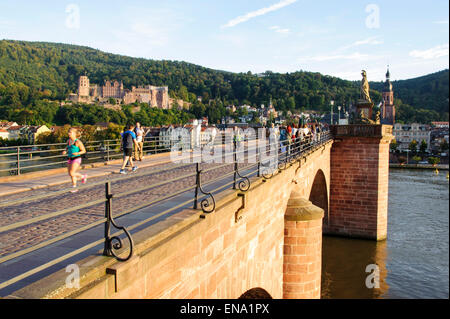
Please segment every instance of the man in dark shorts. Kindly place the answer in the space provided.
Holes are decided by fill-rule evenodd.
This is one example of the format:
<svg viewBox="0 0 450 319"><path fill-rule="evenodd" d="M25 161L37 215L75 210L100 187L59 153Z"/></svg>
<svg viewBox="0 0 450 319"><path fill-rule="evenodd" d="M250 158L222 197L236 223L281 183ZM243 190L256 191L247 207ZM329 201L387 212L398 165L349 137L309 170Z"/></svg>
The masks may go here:
<svg viewBox="0 0 450 319"><path fill-rule="evenodd" d="M125 169L125 167L129 160L131 167L132 165L132 171L135 171L139 168L133 164L132 153L133 155L133 147L137 144L136 137L135 133L133 132L134 126L133 124L128 124L126 127L125 131L121 134L122 136L122 141L121 148L124 152L123 163L119 173L123 174L127 173Z"/></svg>

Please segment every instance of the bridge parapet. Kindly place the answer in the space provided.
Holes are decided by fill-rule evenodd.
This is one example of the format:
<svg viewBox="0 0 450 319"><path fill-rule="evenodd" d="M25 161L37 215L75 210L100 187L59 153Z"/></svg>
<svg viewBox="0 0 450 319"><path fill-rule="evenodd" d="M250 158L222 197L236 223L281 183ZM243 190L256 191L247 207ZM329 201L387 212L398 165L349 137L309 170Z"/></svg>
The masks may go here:
<svg viewBox="0 0 450 319"><path fill-rule="evenodd" d="M370 125L356 124L354 125L337 125L331 126L331 130L334 137L380 137L380 138L384 137L388 137L392 134L393 130L391 125Z"/></svg>

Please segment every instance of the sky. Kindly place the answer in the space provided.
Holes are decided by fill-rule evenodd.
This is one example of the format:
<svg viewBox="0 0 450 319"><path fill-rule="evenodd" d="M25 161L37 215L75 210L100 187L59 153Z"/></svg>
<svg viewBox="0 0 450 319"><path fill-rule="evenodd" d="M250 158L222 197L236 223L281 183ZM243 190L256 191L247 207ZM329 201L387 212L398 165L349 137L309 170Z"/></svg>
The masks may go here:
<svg viewBox="0 0 450 319"><path fill-rule="evenodd" d="M361 70L366 70L369 81L383 81L388 64L392 80L409 79L449 68L449 0L347 0L343 1L327 0L156 0L103 1L65 0L46 1L0 0L0 39L54 42L82 45L112 53L158 60L171 60L184 61L219 70L258 73L268 71L284 73L304 70L334 76L349 80L361 80Z"/></svg>

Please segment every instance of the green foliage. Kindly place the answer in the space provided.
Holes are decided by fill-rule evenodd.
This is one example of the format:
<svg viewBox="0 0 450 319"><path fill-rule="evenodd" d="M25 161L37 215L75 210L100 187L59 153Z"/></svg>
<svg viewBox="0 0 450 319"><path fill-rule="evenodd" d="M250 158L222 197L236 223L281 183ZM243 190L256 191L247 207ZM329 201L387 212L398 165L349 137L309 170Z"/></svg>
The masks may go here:
<svg viewBox="0 0 450 319"><path fill-rule="evenodd" d="M422 160L423 159L419 156L414 156L413 155L412 160L418 162Z"/></svg>
<svg viewBox="0 0 450 319"><path fill-rule="evenodd" d="M359 81L348 81L315 73L302 71L284 74L267 71L259 76L249 73L234 73L214 70L185 62L163 60L159 61L129 57L107 53L87 47L55 43L0 40L0 117L26 124L68 124L74 125L93 124L98 121L111 122L122 125L129 119L138 119L151 125L162 125L173 119L175 123L181 123L192 117L208 116L210 123L220 122L221 118L227 115L225 107L232 104L237 105L247 104L258 107L262 104L268 105L270 98L276 109L283 112L308 109L329 113L330 100L334 100L336 105L348 106L350 102L355 102L359 96ZM168 86L170 97L192 103L189 112L181 111L158 111L145 107L135 114L130 107L118 111L106 110L99 106L70 105L59 107L58 101L64 101L70 92L76 91L78 77L86 73L92 83L100 84L105 80L122 80L125 87L130 88L134 85L150 84L158 86ZM397 121L427 123L431 121L448 119L448 69L425 77L393 83L396 96ZM371 97L376 104L381 100L382 83L371 83ZM197 101L197 96L202 96L202 102Z"/></svg>
<svg viewBox="0 0 450 319"><path fill-rule="evenodd" d="M436 157L429 157L428 160L429 164L434 165L438 164L440 163L440 159Z"/></svg>
<svg viewBox="0 0 450 319"><path fill-rule="evenodd" d="M412 140L409 145L409 150L414 153L417 151L417 146L418 144L416 140Z"/></svg>
<svg viewBox="0 0 450 319"><path fill-rule="evenodd" d="M396 139L393 139L390 144L390 149L394 151L396 151L398 149L398 145Z"/></svg>
<svg viewBox="0 0 450 319"><path fill-rule="evenodd" d="M420 151L421 153L425 153L425 150L426 152L428 146L425 140L422 140L421 144L420 145Z"/></svg>

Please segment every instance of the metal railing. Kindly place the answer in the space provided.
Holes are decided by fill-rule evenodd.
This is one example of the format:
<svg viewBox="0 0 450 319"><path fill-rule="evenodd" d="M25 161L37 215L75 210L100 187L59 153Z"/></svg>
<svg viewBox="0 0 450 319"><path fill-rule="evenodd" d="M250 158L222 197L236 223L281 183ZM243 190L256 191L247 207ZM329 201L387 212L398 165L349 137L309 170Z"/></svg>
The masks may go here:
<svg viewBox="0 0 450 319"><path fill-rule="evenodd" d="M99 239L89 243L62 256L0 283L0 290L70 258L103 244L103 255L113 257L120 261L126 261L132 256L134 246L131 231L156 220L192 203L192 199L175 201L173 206L141 220L126 228L119 225L115 220L120 217L175 197L187 192L194 192L193 209L201 209L205 214L213 213L216 207L216 202L214 195L229 187L242 192L248 191L251 187L251 178L262 178L267 180L302 158L307 153L319 147L333 138L329 132L324 132L315 136L301 139L293 139L291 143L271 139L262 147L257 139L250 139L244 142L233 142L233 162L214 166L203 170L200 162L179 164L173 168L167 168L157 169L150 172L143 172L132 174L133 178L137 178L166 172L171 169L190 168L195 167L195 171L170 179L132 189L124 192L113 194L111 190L111 185L131 177L121 176L107 182L101 181L79 187L80 191L104 185L104 198L100 198L56 211L43 214L39 216L16 222L0 227L0 234L30 226L36 223L45 221L94 206L102 204L106 208L104 217L90 223L48 239L42 241L30 247L16 251L0 257L0 264L12 260L76 235L103 224L104 232L103 238L99 233ZM177 190L154 199L141 201L119 211L113 211L113 200L140 193L189 178L195 178L195 183L190 183ZM70 192L69 188L51 193L46 193L19 199L0 202L0 208L11 207L28 202L41 201ZM247 146L247 155L251 151L256 151L257 157L256 162L246 165L238 160L238 155L243 154L245 159L246 150L238 147L242 143ZM202 183L202 176L215 170L223 169L228 166L232 167L231 171ZM272 156L264 156L275 144L277 152ZM205 187L217 183L222 184L212 190L206 192ZM118 230L111 234L112 226ZM123 239L127 239L128 245L124 244ZM227 147L220 144L213 147ZM272 160L276 165L268 165ZM231 181L227 180L232 177Z"/></svg>
<svg viewBox="0 0 450 319"><path fill-rule="evenodd" d="M41 144L18 146L0 147L0 176L20 175L24 173L60 167L67 165L67 155L62 155L62 151L66 150L67 143L56 143L52 144ZM122 158L123 155L120 149L121 143L121 139L116 140L88 141L83 142L87 152L83 157L83 164L88 164L106 162ZM171 151L172 147L181 141L167 136L152 136L143 138L143 146L142 151L144 156L167 152ZM201 146L209 142L201 139ZM221 143L218 139L216 142Z"/></svg>

